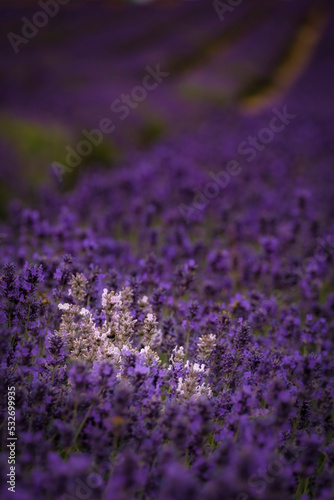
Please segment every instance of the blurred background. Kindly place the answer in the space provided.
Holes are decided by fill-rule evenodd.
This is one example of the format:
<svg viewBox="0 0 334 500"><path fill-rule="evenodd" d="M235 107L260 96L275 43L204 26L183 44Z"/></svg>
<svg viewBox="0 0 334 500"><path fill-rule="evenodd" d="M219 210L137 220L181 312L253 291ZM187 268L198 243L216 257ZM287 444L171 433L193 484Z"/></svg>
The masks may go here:
<svg viewBox="0 0 334 500"><path fill-rule="evenodd" d="M259 114L281 103L288 104L297 97L305 113L332 118L334 95L333 39L334 35L333 8L331 1L311 0L214 0L99 1L53 0L2 1L1 5L0 160L0 217L5 220L9 202L16 197L32 202L41 185L50 184L56 189L69 190L87 168L117 168L135 151L144 151L159 141L205 123L213 110L233 116L234 126L238 128L238 116ZM103 117L115 122L115 131L103 135L103 140L81 159L79 164L59 182L55 175L54 162L66 164L67 147L76 149L79 142L84 139L83 130L97 129ZM155 70L159 64L160 71L169 74L135 106L129 108L124 120L110 106L114 101L132 93L134 88L142 85L149 67Z"/></svg>

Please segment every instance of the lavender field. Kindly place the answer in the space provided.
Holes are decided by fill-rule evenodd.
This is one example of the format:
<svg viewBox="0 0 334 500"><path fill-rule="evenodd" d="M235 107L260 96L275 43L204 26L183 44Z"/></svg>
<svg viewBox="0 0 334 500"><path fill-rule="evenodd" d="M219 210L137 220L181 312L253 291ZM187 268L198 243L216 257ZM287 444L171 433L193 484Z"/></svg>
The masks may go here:
<svg viewBox="0 0 334 500"><path fill-rule="evenodd" d="M152 2L31 0L1 3L0 156L0 345L1 407L0 500L195 500L334 500L334 215L334 15L331 1L253 1L157 0Z"/></svg>

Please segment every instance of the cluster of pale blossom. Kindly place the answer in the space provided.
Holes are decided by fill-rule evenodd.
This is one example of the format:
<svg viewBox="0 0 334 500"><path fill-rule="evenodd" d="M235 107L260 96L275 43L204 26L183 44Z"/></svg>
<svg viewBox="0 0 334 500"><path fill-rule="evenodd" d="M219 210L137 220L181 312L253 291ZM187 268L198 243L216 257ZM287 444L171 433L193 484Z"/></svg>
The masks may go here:
<svg viewBox="0 0 334 500"><path fill-rule="evenodd" d="M83 275L77 274L71 278L69 294L74 300L74 304L70 303L59 304L58 308L63 312L58 333L66 340L67 347L70 354L70 359L92 362L97 361L109 360L120 365L123 352L132 352L139 353L149 364L155 361L160 362L159 356L154 351L161 343L161 332L158 328L157 318L153 313L147 297L145 296L139 301L139 305L146 315L142 327L134 331L137 320L133 318L130 309L132 301L132 292L130 288L126 287L118 293L104 289L101 298L102 311L106 317L101 327L97 325L89 309L82 306L85 301L87 280ZM135 343L137 347L133 348Z"/></svg>
<svg viewBox="0 0 334 500"><path fill-rule="evenodd" d="M216 335L212 334L208 334L200 337L198 343L198 358L205 361L208 361L211 355L211 354L216 346Z"/></svg>
<svg viewBox="0 0 334 500"><path fill-rule="evenodd" d="M187 360L184 367L186 372L185 376L178 378L177 394L179 399L185 400L195 400L203 396L205 396L209 398L212 397L212 391L210 387L206 382L201 379L206 373L206 365L197 363L192 363Z"/></svg>
<svg viewBox="0 0 334 500"><path fill-rule="evenodd" d="M74 298L74 304L67 303L59 304L58 308L63 312L59 329L56 333L65 339L69 353L69 358L73 361L99 362L107 360L117 366L118 372L118 378L122 378L125 358L130 355L135 355L137 364L139 370L154 365L160 365L161 361L157 351L162 341L162 333L158 326L158 321L149 303L148 297L144 296L139 301L139 305L144 313L145 317L140 327L136 328L137 321L131 313L131 307L133 295L130 288L126 287L118 293L104 289L102 294L101 301L102 310L105 318L101 326L97 325L90 310L82 306L86 298L85 288L88 282L83 275L78 274L71 279L69 295ZM198 362L193 363L186 359L186 354L183 346L176 346L173 350L169 360L168 372L175 373L177 382L177 398L185 400L194 400L201 396L212 397L211 388L204 379L207 374L206 364L216 344L216 335L206 335L199 338L198 347ZM180 377L179 368L183 369Z"/></svg>
<svg viewBox="0 0 334 500"><path fill-rule="evenodd" d="M206 375L208 375L208 371L207 366L203 363L192 363L188 360L185 360L186 354L183 346L175 346L170 357L168 371L176 374L177 382L177 386L176 391L178 399L183 400L195 400L202 396L211 397L212 395L212 391L209 385L203 380ZM182 368L182 373L180 376L180 368ZM200 359L200 351L198 356ZM212 348L213 351L214 346Z"/></svg>

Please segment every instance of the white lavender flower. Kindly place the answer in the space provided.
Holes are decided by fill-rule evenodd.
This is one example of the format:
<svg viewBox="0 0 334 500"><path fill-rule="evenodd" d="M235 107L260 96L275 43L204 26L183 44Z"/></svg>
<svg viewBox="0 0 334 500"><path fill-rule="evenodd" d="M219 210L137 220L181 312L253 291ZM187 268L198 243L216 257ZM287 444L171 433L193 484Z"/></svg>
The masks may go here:
<svg viewBox="0 0 334 500"><path fill-rule="evenodd" d="M175 346L172 352L171 359L172 362L175 363L183 363L185 356L184 346Z"/></svg>
<svg viewBox="0 0 334 500"><path fill-rule="evenodd" d="M201 365L197 363L195 363L189 366L189 361L187 361L190 371L193 371L195 373L204 373L205 371L205 365L203 364Z"/></svg>
<svg viewBox="0 0 334 500"><path fill-rule="evenodd" d="M108 290L106 287L103 291L101 301L101 303L104 310L107 306L107 304Z"/></svg>
<svg viewBox="0 0 334 500"><path fill-rule="evenodd" d="M204 360L204 361L208 361L213 351L216 346L216 339L217 341L216 335L212 334L208 334L200 337L198 343L198 358Z"/></svg>
<svg viewBox="0 0 334 500"><path fill-rule="evenodd" d="M178 378L178 385L176 390L178 399L185 400L195 400L201 397L205 397L209 398L212 397L212 391L210 386L206 383L202 381L201 377L205 372L205 365L203 364L201 365L197 363L191 363L187 361L184 367L187 375Z"/></svg>
<svg viewBox="0 0 334 500"><path fill-rule="evenodd" d="M113 345L109 345L106 350L105 352L108 357L113 358L111 359L117 363L120 361L121 356L121 352L119 348L117 346Z"/></svg>
<svg viewBox="0 0 334 500"><path fill-rule="evenodd" d="M58 304L58 309L62 311L65 311L66 312L71 310L71 304L67 303L63 303L65 304Z"/></svg>
<svg viewBox="0 0 334 500"><path fill-rule="evenodd" d="M210 386L208 384L204 383L201 384L196 387L195 395L194 393L191 399L196 400L203 397L210 398L213 396L212 390Z"/></svg>
<svg viewBox="0 0 334 500"><path fill-rule="evenodd" d="M104 288L102 295L101 302L103 310L107 316L111 315L115 309L120 308L121 308L122 304L122 296L121 292L117 294L113 291L108 292L108 290Z"/></svg>
<svg viewBox="0 0 334 500"><path fill-rule="evenodd" d="M152 313L148 313L144 321L144 324L142 330L142 334L143 336L142 341L144 345L148 345L154 348L158 347L161 343L162 337L162 333L158 328L158 324L156 316Z"/></svg>
<svg viewBox="0 0 334 500"><path fill-rule="evenodd" d="M71 286L69 293L73 297L76 302L83 302L85 299L87 294L86 289L86 287L88 283L88 281L84 275L80 273L75 274L77 275L72 275L72 277L70 281L70 288Z"/></svg>
<svg viewBox="0 0 334 500"><path fill-rule="evenodd" d="M90 316L91 314L88 309L85 308L81 308L80 312L78 313L82 316Z"/></svg>
<svg viewBox="0 0 334 500"><path fill-rule="evenodd" d="M142 307L146 306L147 304L148 306L149 301L148 303L148 298L147 296L143 296L139 301L139 305Z"/></svg>
<svg viewBox="0 0 334 500"><path fill-rule="evenodd" d="M158 364L161 364L161 361L157 353L150 348L150 346L146 346L140 350L140 354L143 355L144 355L146 364L150 366L152 365L154 361Z"/></svg>
<svg viewBox="0 0 334 500"><path fill-rule="evenodd" d="M125 288L118 293L109 291L105 288L102 293L101 302L106 318L102 326L98 327L95 322L92 314L87 308L69 304L59 304L59 309L63 312L59 332L66 340L70 359L92 362L99 362L107 359L118 366L121 375L122 371L122 361L130 352L140 357L142 366L150 366L155 363L161 364L158 354L153 350L161 344L162 333L158 326L157 317L149 310L140 333L142 335L144 346L140 351L132 345L136 321L129 310L131 306L133 294L131 288ZM80 285L88 281L79 274L71 279L73 296L76 301L79 297ZM147 296L144 304L148 304Z"/></svg>

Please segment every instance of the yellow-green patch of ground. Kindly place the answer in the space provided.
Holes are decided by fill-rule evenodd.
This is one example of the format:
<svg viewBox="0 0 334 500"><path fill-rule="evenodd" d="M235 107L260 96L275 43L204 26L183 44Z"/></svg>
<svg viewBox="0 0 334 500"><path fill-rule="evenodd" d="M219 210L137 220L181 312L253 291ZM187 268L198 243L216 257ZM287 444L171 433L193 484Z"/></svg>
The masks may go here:
<svg viewBox="0 0 334 500"><path fill-rule="evenodd" d="M66 145L69 143L70 134L64 127L57 124L42 124L32 120L8 115L0 115L0 133L3 140L12 147L18 159L21 168L20 170L27 182L37 184L44 182L49 173L49 166L51 162L63 160Z"/></svg>
<svg viewBox="0 0 334 500"><path fill-rule="evenodd" d="M23 175L23 181L32 186L37 186L42 184L50 178L51 168L52 163L55 162L66 164L67 147L69 146L75 149L79 141L83 139L80 133L71 132L66 126L55 123L46 124L24 118L7 115L0 115L0 134L3 140L13 148L19 163L19 175ZM119 153L114 144L109 141L104 140L98 145L93 147L91 154L82 159L80 165L71 172L67 174L63 187L71 186L77 177L81 168L88 164L99 164L107 166L113 164L119 157Z"/></svg>

